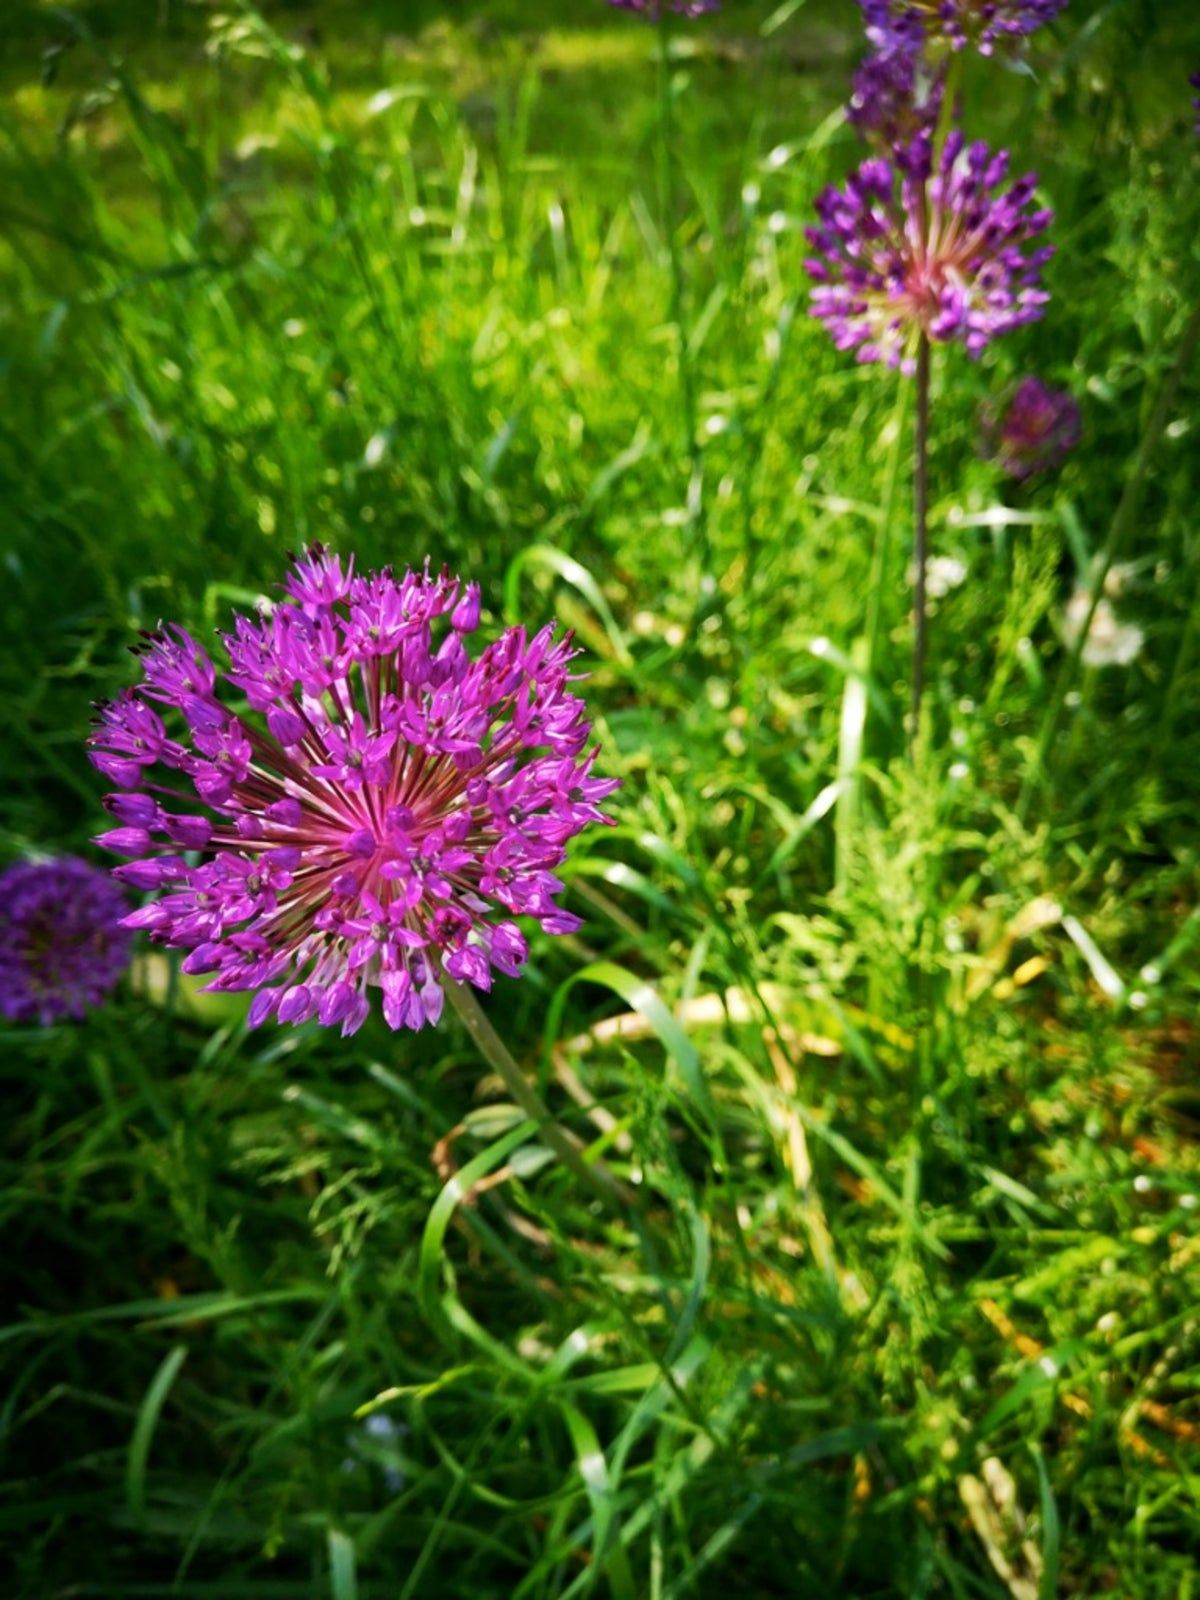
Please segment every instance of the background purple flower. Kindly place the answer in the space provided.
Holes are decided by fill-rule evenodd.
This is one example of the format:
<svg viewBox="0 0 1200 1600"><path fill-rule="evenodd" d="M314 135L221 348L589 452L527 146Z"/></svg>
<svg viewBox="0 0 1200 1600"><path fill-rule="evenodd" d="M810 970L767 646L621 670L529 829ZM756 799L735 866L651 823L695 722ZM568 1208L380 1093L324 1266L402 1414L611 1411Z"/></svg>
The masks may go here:
<svg viewBox="0 0 1200 1600"><path fill-rule="evenodd" d="M183 971L214 974L209 989L256 992L249 1022L317 1020L351 1034L368 1016L370 990L381 991L384 1018L393 1029L436 1022L443 1006L441 972L489 989L494 970L517 976L527 957L527 942L514 917L530 916L551 934L575 931L580 921L555 905L565 843L589 823L606 820L597 804L618 785L594 776L584 704L571 690L574 649L548 625L530 639L522 627L510 628L472 660L464 642L480 622L479 588L431 571L364 575L317 545L293 565L282 603L222 637L231 665L224 674L181 628L159 630L142 648L143 683L100 710L91 759L121 790L105 800L117 825L96 842L131 860L114 871L121 881L163 895L125 920L160 942L189 951ZM250 710L234 712L217 695L222 678ZM158 708L174 713L183 730L177 738Z"/></svg>
<svg viewBox="0 0 1200 1600"><path fill-rule="evenodd" d="M10 1021L49 1024L63 1018L81 1018L87 1008L103 1001L128 964L132 936L121 924L129 905L108 874L73 856L48 861L19 863L0 873L0 1014Z"/></svg>
<svg viewBox="0 0 1200 1600"><path fill-rule="evenodd" d="M908 142L924 131L932 132L941 107L944 85L942 72L931 70L918 49L896 48L870 54L856 70L846 114L848 120L869 138L874 137L887 149L898 143Z"/></svg>
<svg viewBox="0 0 1200 1600"><path fill-rule="evenodd" d="M1192 105L1193 109L1197 114L1197 119L1195 125L1195 131L1200 135L1200 97L1193 98ZM1192 88L1200 89L1200 70L1189 77L1189 83Z"/></svg>
<svg viewBox="0 0 1200 1600"><path fill-rule="evenodd" d="M824 321L839 350L855 350L857 359L910 368L913 344L920 331L936 342L960 342L974 358L997 336L1037 319L1049 297L1040 284L1040 270L1054 247L1025 248L1050 223L1052 212L1032 206L1036 179L1031 173L1004 189L1010 159L1005 151L994 154L981 142L967 146L957 129L949 135L934 173L930 171L930 137L926 134L897 149L894 161L870 158L851 174L844 189L828 188L817 199L820 225L805 230L816 254L805 263L816 284L811 297L811 314Z"/></svg>
<svg viewBox="0 0 1200 1600"><path fill-rule="evenodd" d="M1004 407L985 409L982 420L985 450L1009 476L1021 481L1058 464L1080 440L1081 419L1078 404L1070 393L1051 389L1035 376L1026 376L1018 384Z"/></svg>
<svg viewBox="0 0 1200 1600"><path fill-rule="evenodd" d="M720 0L669 0L669 9L677 14L689 18L694 18L719 10ZM657 21L663 11L659 0L607 0L611 6L644 15Z"/></svg>
<svg viewBox="0 0 1200 1600"><path fill-rule="evenodd" d="M957 51L970 46L990 55L997 45L1027 36L1062 12L1069 0L858 0L864 15L868 39L877 50L890 51L943 45Z"/></svg>

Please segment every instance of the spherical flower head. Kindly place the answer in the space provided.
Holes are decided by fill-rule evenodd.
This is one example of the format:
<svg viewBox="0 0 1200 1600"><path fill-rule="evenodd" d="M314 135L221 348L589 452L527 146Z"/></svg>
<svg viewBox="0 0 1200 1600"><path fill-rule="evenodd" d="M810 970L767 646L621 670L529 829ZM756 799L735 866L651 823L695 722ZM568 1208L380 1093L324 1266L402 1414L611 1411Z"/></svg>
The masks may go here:
<svg viewBox="0 0 1200 1600"><path fill-rule="evenodd" d="M998 46L1016 44L1058 15L1069 0L859 0L869 41L876 50L925 49L935 52L971 48L990 56Z"/></svg>
<svg viewBox="0 0 1200 1600"><path fill-rule="evenodd" d="M183 629L164 628L144 642L141 685L102 708L90 742L93 763L120 788L105 801L117 824L96 841L129 860L113 872L124 883L162 895L125 920L157 941L189 952L181 965L188 974L212 973L209 990L255 992L248 1020L298 1024L313 1018L350 1035L365 1021L376 992L390 1028L415 1028L437 1021L443 1006L442 974L489 990L494 970L517 976L529 951L516 917L530 917L549 933L573 932L580 921L556 905L566 842L590 823L608 821L598 805L618 784L594 775L584 703L572 692L574 647L550 625L532 636L512 627L472 658L465 644L481 618L479 587L431 570L358 574L319 545L293 563L282 602L222 636L229 665L223 672Z"/></svg>
<svg viewBox="0 0 1200 1600"><path fill-rule="evenodd" d="M1022 481L1057 466L1079 442L1081 427L1080 408L1071 393L1051 389L1035 376L1027 376L1018 383L1005 405L998 408L989 407L983 412L982 427L985 452L1012 478Z"/></svg>
<svg viewBox="0 0 1200 1600"><path fill-rule="evenodd" d="M719 10L719 0L669 0L669 10L681 16L691 19ZM658 21L662 15L663 7L661 0L608 0L611 6L642 15L653 21Z"/></svg>
<svg viewBox="0 0 1200 1600"><path fill-rule="evenodd" d="M931 137L926 132L896 149L892 161L870 158L851 174L844 189L828 188L816 200L820 224L805 230L815 253L805 264L815 282L810 310L825 323L839 350L853 350L860 362L880 361L911 372L915 342L922 332L935 343L959 342L976 358L994 338L1039 318L1049 297L1040 284L1040 270L1054 250L1050 245L1027 249L1053 218L1032 204L1036 180L1032 173L1007 187L1008 152L993 153L981 142L967 146L957 129L948 136L935 170L931 170Z"/></svg>
<svg viewBox="0 0 1200 1600"><path fill-rule="evenodd" d="M50 1024L65 1018L80 1019L89 1007L102 1003L128 965L132 935L121 925L129 904L106 873L73 856L46 861L19 863L0 873L0 1015L13 1022Z"/></svg>
<svg viewBox="0 0 1200 1600"><path fill-rule="evenodd" d="M920 50L904 47L879 50L868 56L855 72L850 100L846 112L847 118L868 140L888 150L896 144L909 142L919 134L933 131L940 111L944 89L944 69L932 71Z"/></svg>

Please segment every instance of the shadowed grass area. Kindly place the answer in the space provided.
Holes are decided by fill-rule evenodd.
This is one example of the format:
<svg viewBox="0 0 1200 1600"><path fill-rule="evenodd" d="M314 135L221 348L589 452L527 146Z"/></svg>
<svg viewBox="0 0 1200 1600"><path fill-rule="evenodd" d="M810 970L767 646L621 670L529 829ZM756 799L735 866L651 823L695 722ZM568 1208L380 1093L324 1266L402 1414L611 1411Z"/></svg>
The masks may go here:
<svg viewBox="0 0 1200 1600"><path fill-rule="evenodd" d="M207 996L146 950L112 1005L79 1026L3 1032L5 1301L0 1541L18 1596L425 1597L998 1597L1191 1595L1197 1534L1197 839L1197 369L1179 347L1199 291L1200 160L1185 75L1200 62L1200 26L1191 5L1075 4L1033 49L1034 75L972 60L963 85L969 127L1035 168L1057 213L1048 316L972 363L951 349L936 361L931 516L933 551L962 565L932 617L928 738L906 759L910 409L897 376L848 363L807 316L804 227L816 192L858 158L839 109L860 43L856 7L739 5L675 36L671 75L678 145L665 204L657 173L654 32L597 4L389 5L101 5L7 15L0 113L0 526L3 530L5 856L90 846L102 787L83 756L89 703L132 681L135 632L168 617L204 636L277 590L288 550L318 538L372 565L442 560L484 585L485 628L558 616L580 636L617 827L583 836L565 873L582 934L537 942L526 977L496 985L488 1015L557 1112L645 1198L609 1212L552 1159L453 1022L418 1036L244 1027L245 999ZM1061 471L1017 489L978 453L978 409L1028 370L1076 393L1084 439ZM1064 661L1063 610L1137 484L1110 599L1145 638L1132 664L1081 670L1039 776L1032 767ZM682 262L686 345L672 317L671 245Z"/></svg>

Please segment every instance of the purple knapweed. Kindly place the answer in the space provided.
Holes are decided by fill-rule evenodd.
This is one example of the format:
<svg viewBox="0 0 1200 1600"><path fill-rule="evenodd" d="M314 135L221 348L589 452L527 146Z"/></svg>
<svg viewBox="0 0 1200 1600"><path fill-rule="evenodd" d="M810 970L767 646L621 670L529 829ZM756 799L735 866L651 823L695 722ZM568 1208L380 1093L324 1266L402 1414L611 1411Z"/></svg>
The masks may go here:
<svg viewBox="0 0 1200 1600"><path fill-rule="evenodd" d="M691 19L719 10L720 0L669 0L669 10L681 16ZM609 4L614 7L646 16L655 22L661 17L663 8L659 0L608 0Z"/></svg>
<svg viewBox="0 0 1200 1600"><path fill-rule="evenodd" d="M985 452L1009 477L1023 481L1060 463L1079 441L1081 426L1080 408L1071 393L1051 389L1035 376L1027 376L1018 383L1005 406L985 408L982 418L982 429Z"/></svg>
<svg viewBox="0 0 1200 1600"><path fill-rule="evenodd" d="M859 0L869 40L876 50L887 51L947 47L955 52L971 46L987 56L999 46L1023 39L1063 11L1069 0Z"/></svg>
<svg viewBox="0 0 1200 1600"><path fill-rule="evenodd" d="M828 188L816 200L820 224L805 231L817 255L805 263L816 284L811 296L811 313L825 323L838 349L855 351L858 361L879 361L911 371L913 345L921 332L934 342L960 342L974 358L996 337L1039 318L1049 297L1040 285L1040 270L1054 247L1025 248L1052 220L1052 212L1032 206L1036 179L1031 173L1003 189L1010 161L1006 150L993 154L982 141L968 146L956 129L949 136L933 173L928 133L897 149L892 161L870 158L851 174L844 189Z"/></svg>
<svg viewBox="0 0 1200 1600"><path fill-rule="evenodd" d="M464 641L479 626L480 590L441 571L354 573L354 565L316 545L293 563L281 602L221 637L231 665L223 673L182 628L162 628L141 647L143 682L100 709L91 760L121 790L105 801L117 824L96 842L132 860L113 870L121 882L163 894L125 920L158 942L186 950L185 973L212 973L209 990L255 992L248 1022L316 1020L350 1035L365 1022L372 988L381 991L383 1016L393 1030L436 1022L443 1007L442 973L488 990L494 969L516 977L528 956L527 941L513 917L530 916L549 933L569 933L582 924L555 904L565 843L589 823L607 821L598 805L618 784L595 776L584 702L571 692L573 645L550 624L532 637L512 626L471 660ZM222 680L247 708L232 709L218 695ZM175 712L181 738L169 728L158 708Z"/></svg>
<svg viewBox="0 0 1200 1600"><path fill-rule="evenodd" d="M102 1003L128 965L132 935L121 925L129 905L108 874L73 856L38 862L21 862L0 873L0 1014L12 1022L50 1024L63 1018L80 1019L87 1008Z"/></svg>

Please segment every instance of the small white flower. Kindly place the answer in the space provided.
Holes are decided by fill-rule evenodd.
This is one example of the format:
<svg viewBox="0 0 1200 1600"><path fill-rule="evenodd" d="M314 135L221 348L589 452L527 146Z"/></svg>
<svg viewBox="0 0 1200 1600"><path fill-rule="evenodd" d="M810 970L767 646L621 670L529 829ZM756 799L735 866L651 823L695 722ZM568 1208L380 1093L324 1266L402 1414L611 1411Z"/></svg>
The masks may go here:
<svg viewBox="0 0 1200 1600"><path fill-rule="evenodd" d="M389 441L389 437L386 431L374 434L366 445L363 455L363 465L369 468L375 468L382 462L387 452Z"/></svg>
<svg viewBox="0 0 1200 1600"><path fill-rule="evenodd" d="M958 558L950 556L933 556L926 562L926 594L929 599L938 600L963 584L968 574L967 565ZM909 586L915 586L916 576L915 567L909 567Z"/></svg>
<svg viewBox="0 0 1200 1600"><path fill-rule="evenodd" d="M1084 664L1094 667L1128 665L1136 659L1144 643L1144 632L1134 624L1120 622L1110 602L1102 597L1097 603L1082 653ZM1085 624L1091 604L1091 597L1085 589L1077 589L1071 598L1064 613L1063 632L1068 646L1075 646Z"/></svg>

